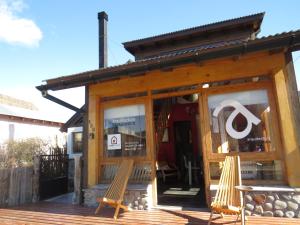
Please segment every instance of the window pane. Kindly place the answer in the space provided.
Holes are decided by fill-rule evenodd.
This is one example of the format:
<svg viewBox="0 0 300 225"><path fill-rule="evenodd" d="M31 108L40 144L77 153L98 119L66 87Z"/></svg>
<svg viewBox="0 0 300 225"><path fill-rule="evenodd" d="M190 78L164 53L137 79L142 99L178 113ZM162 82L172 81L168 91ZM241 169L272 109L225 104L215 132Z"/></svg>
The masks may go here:
<svg viewBox="0 0 300 225"><path fill-rule="evenodd" d="M242 152L263 152L274 151L275 149L272 143L272 128L270 107L266 90L257 90L253 91L239 92L209 96L208 100L210 120L210 124L212 141L212 151L215 153Z"/></svg>
<svg viewBox="0 0 300 225"><path fill-rule="evenodd" d="M262 162L262 161L257 162L253 161L242 161L241 164L241 175L243 180L282 180L282 168L281 161L277 160L273 161L266 161ZM220 179L220 174L221 176L223 162L211 162L210 165L210 171L211 179Z"/></svg>
<svg viewBox="0 0 300 225"><path fill-rule="evenodd" d="M145 109L144 105L140 104L141 105L135 105L111 108L104 111L104 155L108 157L133 156L146 156L146 141L145 118Z"/></svg>
<svg viewBox="0 0 300 225"><path fill-rule="evenodd" d="M73 135L73 153L81 153L82 151L82 132L74 132Z"/></svg>

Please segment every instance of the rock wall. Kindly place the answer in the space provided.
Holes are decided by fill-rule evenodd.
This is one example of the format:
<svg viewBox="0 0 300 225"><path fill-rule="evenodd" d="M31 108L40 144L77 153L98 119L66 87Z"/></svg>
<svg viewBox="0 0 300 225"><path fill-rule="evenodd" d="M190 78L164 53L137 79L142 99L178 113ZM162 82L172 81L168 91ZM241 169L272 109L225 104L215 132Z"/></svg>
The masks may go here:
<svg viewBox="0 0 300 225"><path fill-rule="evenodd" d="M285 187L276 186L272 187L256 186L250 186L254 188L254 191L248 192L244 195L245 207L245 215L248 216L252 215L253 216L258 216L281 217L296 218L300 218L300 188L292 188L284 186ZM217 185L211 185L211 196L215 196L217 187Z"/></svg>
<svg viewBox="0 0 300 225"><path fill-rule="evenodd" d="M152 207L153 206L152 195L152 188L151 184L128 184L126 192L125 190L124 199L124 204L128 206L129 208L137 210L146 210ZM96 202L96 198L99 197L103 197L109 185L107 184L100 184L88 189L84 189L84 203L86 206L93 207L97 207L98 203Z"/></svg>
<svg viewBox="0 0 300 225"><path fill-rule="evenodd" d="M256 215L281 217L285 217L294 218L292 217L300 218L300 192L273 192L250 192L245 195L245 215Z"/></svg>

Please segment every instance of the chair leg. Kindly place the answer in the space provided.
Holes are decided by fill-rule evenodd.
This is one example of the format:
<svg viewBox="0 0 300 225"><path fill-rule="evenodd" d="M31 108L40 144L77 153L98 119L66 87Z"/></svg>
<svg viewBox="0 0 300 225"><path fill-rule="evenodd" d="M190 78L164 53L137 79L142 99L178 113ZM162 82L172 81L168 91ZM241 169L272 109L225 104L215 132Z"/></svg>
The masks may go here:
<svg viewBox="0 0 300 225"><path fill-rule="evenodd" d="M246 210L242 209L241 214L241 224L244 225L245 225L245 211Z"/></svg>
<svg viewBox="0 0 300 225"><path fill-rule="evenodd" d="M212 211L209 218L208 225L210 225L212 220L213 215L213 211Z"/></svg>
<svg viewBox="0 0 300 225"><path fill-rule="evenodd" d="M234 224L236 224L239 219L240 215L241 214L237 214L237 216Z"/></svg>
<svg viewBox="0 0 300 225"><path fill-rule="evenodd" d="M118 204L115 210L114 219L116 220L117 219L120 207L120 204Z"/></svg>
<svg viewBox="0 0 300 225"><path fill-rule="evenodd" d="M221 217L224 218L224 214L222 213L220 213Z"/></svg>
<svg viewBox="0 0 300 225"><path fill-rule="evenodd" d="M100 202L96 210L95 209L95 214L98 214L101 208L103 203L101 202Z"/></svg>
<svg viewBox="0 0 300 225"><path fill-rule="evenodd" d="M166 181L166 177L164 172L162 171L163 180L164 184Z"/></svg>

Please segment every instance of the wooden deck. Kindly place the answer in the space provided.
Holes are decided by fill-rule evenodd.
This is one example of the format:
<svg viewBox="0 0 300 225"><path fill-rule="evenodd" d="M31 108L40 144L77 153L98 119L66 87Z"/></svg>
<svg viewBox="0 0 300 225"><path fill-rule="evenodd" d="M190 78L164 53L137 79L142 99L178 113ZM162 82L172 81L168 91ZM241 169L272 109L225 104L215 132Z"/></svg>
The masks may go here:
<svg viewBox="0 0 300 225"><path fill-rule="evenodd" d="M0 209L0 224L14 224L18 225L43 224L70 224L74 225L83 224L141 224L139 225L148 224L156 225L161 224L200 224L207 224L209 216L209 212L204 210L202 211L190 211L186 210L180 211L163 210L163 209L147 211L139 211L121 212L118 220L114 221L113 216L114 210L110 208L104 208L97 217L94 214L94 208L90 208L63 204L42 202L37 204L32 204L24 206L5 209ZM300 219L279 218L265 217L249 217L246 225L284 225L300 224ZM225 219L220 219L214 220L212 224L234 224L233 217L225 216Z"/></svg>

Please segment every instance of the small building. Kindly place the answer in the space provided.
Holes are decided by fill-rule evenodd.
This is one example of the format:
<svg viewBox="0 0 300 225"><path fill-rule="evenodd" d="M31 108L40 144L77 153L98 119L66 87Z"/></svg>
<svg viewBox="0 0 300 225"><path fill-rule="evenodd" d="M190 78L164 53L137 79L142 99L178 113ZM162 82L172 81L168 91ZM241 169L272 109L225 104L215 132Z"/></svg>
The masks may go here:
<svg viewBox="0 0 300 225"><path fill-rule="evenodd" d="M113 177L113 172L120 161L125 158L133 158L135 162L135 170L143 174L143 179L139 182L132 176L126 198L127 203L134 208L146 208L161 204L174 204L180 195L187 199L192 199L194 206L208 205L219 178L225 155L237 155L241 157L243 184L261 186L258 192L268 198L271 205L268 209L269 215L275 215L276 196L287 205L287 198L299 205L300 171L298 167L300 160L300 107L291 52L300 49L300 31L294 31L258 38L264 12L252 15L228 20L128 42L124 42L125 49L135 57L135 61L120 65L47 80L45 85L36 87L45 94L49 90L58 90L81 86L86 86L86 106L84 121L86 140L83 154L84 166L85 202L90 205L97 195L101 195ZM169 177L163 182L160 175L161 169L158 165L163 162L168 164L170 168L180 173L181 177ZM255 212L256 204L250 194L248 199L251 206L246 213L264 214L264 210ZM106 30L107 14L99 13L100 22ZM294 211L286 206L279 209L283 215L289 211Z"/></svg>
<svg viewBox="0 0 300 225"><path fill-rule="evenodd" d="M0 143L2 146L8 141L37 137L49 142L49 144L64 144L64 136L59 132L59 128L63 125L63 123L54 121L50 119L48 115L41 114L39 110L36 105L31 102L26 101L9 96L8 95L0 94Z"/></svg>

